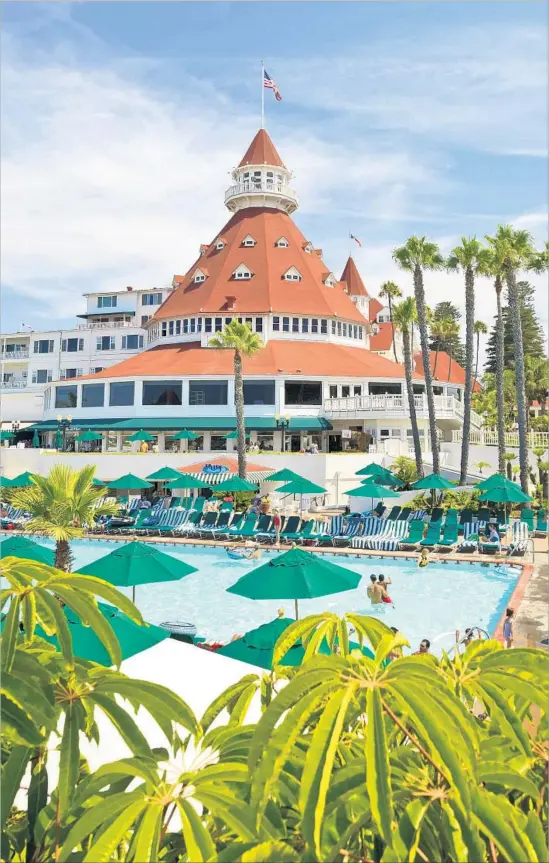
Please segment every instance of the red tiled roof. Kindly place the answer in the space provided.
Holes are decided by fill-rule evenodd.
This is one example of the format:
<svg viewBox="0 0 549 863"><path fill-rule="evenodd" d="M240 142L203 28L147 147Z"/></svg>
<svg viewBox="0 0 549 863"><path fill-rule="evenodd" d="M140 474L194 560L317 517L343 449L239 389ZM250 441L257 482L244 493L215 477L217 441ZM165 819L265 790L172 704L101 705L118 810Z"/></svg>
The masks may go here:
<svg viewBox="0 0 549 863"><path fill-rule="evenodd" d="M363 324L365 319L348 295L337 287L328 287L323 282L324 275L329 269L319 256L303 251L306 239L288 214L271 208L252 207L237 211L221 231L227 245L219 252L212 243L207 252L198 258L184 276L177 276L173 279L178 286L158 309L154 318L159 319L189 315L218 313L223 308L227 294L236 294L235 311L245 314L274 313L337 317ZM235 281L231 275L242 262L254 273L252 279ZM193 283L192 278L196 267L207 268L209 276L203 283ZM299 282L283 280L283 275L293 265L303 277ZM242 241L249 233L257 241L253 247L243 248ZM289 241L289 248L276 247L275 243L282 235Z"/></svg>
<svg viewBox="0 0 549 863"><path fill-rule="evenodd" d="M270 165L280 167L285 167L269 135L264 129L260 129L255 136L240 163L238 167L243 167L247 165Z"/></svg>
<svg viewBox="0 0 549 863"><path fill-rule="evenodd" d="M373 322L375 321L377 315L385 306L376 298L370 298L369 309L369 313L370 321Z"/></svg>
<svg viewBox="0 0 549 863"><path fill-rule="evenodd" d="M452 383L458 385L465 386L465 369L452 358L450 369L450 356L445 352L439 351L437 360L436 358L436 351L430 352L430 364L434 379L440 382ZM418 374L423 375L423 364L421 351L414 355L415 363L415 369ZM474 392L478 392L482 389L477 381L474 387ZM435 367L436 360L436 376L433 371Z"/></svg>
<svg viewBox="0 0 549 863"><path fill-rule="evenodd" d="M368 296L368 294L353 258L350 254L342 274L340 281L345 282L347 291L351 296Z"/></svg>
<svg viewBox="0 0 549 863"><path fill-rule="evenodd" d="M187 474L193 474L202 473L205 466L213 463L227 467L229 472L238 475L238 460L224 457L222 458L217 458L212 458L183 467L177 469L180 473ZM266 465L261 465L247 462L247 472L252 473L270 471L275 470Z"/></svg>
<svg viewBox="0 0 549 863"><path fill-rule="evenodd" d="M385 379L390 378L404 378L404 370L402 366L365 349L321 342L301 342L281 340L270 340L260 352L251 358L243 357L243 370L245 375L270 376L285 374L289 376L302 375L309 378L331 376ZM85 377L97 379L144 376L155 377L229 375L233 375L233 355L231 351L203 348L196 343L162 345L148 350L129 358L94 375Z"/></svg>
<svg viewBox="0 0 549 863"><path fill-rule="evenodd" d="M378 335L371 334L370 339L370 350L375 351L388 351L392 349L392 343L393 335L392 324L387 322L376 324L379 329Z"/></svg>

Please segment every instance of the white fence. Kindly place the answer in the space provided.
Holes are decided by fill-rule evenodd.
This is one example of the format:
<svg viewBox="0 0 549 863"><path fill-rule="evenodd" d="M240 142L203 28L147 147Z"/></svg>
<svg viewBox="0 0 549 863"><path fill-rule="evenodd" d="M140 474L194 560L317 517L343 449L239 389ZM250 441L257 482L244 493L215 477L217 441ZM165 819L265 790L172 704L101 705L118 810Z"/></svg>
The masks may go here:
<svg viewBox="0 0 549 863"><path fill-rule="evenodd" d="M494 446L498 446L498 435L496 429L482 429L478 430L471 430L470 439L471 444ZM536 432L527 432L527 445L528 449L542 448L549 449L549 432ZM518 432L505 432L505 447L519 447L519 437ZM459 443L462 441L462 429L452 431L452 442Z"/></svg>

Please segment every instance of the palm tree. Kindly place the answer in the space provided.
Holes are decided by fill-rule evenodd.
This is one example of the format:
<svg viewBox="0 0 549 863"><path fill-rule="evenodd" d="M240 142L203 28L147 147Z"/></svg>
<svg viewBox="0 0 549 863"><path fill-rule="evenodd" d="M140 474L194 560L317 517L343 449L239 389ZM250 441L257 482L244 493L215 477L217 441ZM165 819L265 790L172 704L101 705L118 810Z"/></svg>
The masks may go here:
<svg viewBox="0 0 549 863"><path fill-rule="evenodd" d="M490 238L486 236L489 245L488 254L479 271L483 275L493 278L496 297L497 310L496 315L496 372L495 376L496 390L497 425L498 449L498 473L505 473L505 403L504 380L504 326L502 308L502 292L504 276L503 261L501 254L501 248Z"/></svg>
<svg viewBox="0 0 549 863"><path fill-rule="evenodd" d="M445 324L445 329L444 334L447 341L449 362L448 371L447 382L450 382L452 369L454 340L459 334L459 325L453 318L447 318Z"/></svg>
<svg viewBox="0 0 549 863"><path fill-rule="evenodd" d="M510 226L499 225L495 237L487 238L492 248L494 248L501 263L508 293L509 311L512 323L515 364L516 395L519 442L520 481L523 492L528 493L528 473L527 418L525 384L525 371L520 302L517 286L517 273L520 269L537 264L530 234L526 231L515 230Z"/></svg>
<svg viewBox="0 0 549 863"><path fill-rule="evenodd" d="M414 298L409 297L392 307L392 318L394 325L402 332L405 376L414 450L416 469L419 476L423 476L423 463L420 439L415 406L412 377L413 373L411 338L411 333L417 317L415 302Z"/></svg>
<svg viewBox="0 0 549 863"><path fill-rule="evenodd" d="M55 556L55 567L69 573L72 562L70 540L84 535L88 526L93 524L96 516L116 514L118 507L114 504L96 505L104 495L104 490L92 484L96 468L91 464L77 471L65 465L58 464L53 467L47 477L33 475L33 485L14 492L12 497L13 505L30 513L31 517L24 529L52 537L56 541Z"/></svg>
<svg viewBox="0 0 549 863"><path fill-rule="evenodd" d="M476 350L475 371L473 381L473 392L476 385L478 378L479 353L480 343L480 336L488 334L488 328L486 324L482 321L479 320L474 322L473 329L474 333L476 337Z"/></svg>
<svg viewBox="0 0 549 863"><path fill-rule="evenodd" d="M436 344L435 355L435 359L433 367L433 377L436 378L436 374L441 343L446 339L448 332L448 324L452 319L444 317L440 318L433 318L429 326L430 326L431 337Z"/></svg>
<svg viewBox="0 0 549 863"><path fill-rule="evenodd" d="M402 297L402 292L396 283L391 281L387 281L382 284L379 293L379 297L387 298L392 328L392 344L395 363L398 362L395 341L395 329L393 321L392 304L393 300L398 299Z"/></svg>
<svg viewBox="0 0 549 863"><path fill-rule="evenodd" d="M460 245L454 248L449 257L447 263L448 269L452 271L462 270L465 280L465 299L466 321L464 411L461 454L460 481L462 485L466 482L470 436L471 410L473 383L474 322L474 312L475 294L474 290L475 278L478 271L487 261L486 251L476 237L468 238L462 236Z"/></svg>
<svg viewBox="0 0 549 863"><path fill-rule="evenodd" d="M405 245L393 251L393 259L401 269L413 273L414 291L415 297L427 398L433 465L433 472L438 474L440 469L439 460L439 447L437 433L432 376L431 372L426 313L425 308L425 295L423 274L425 270L437 270L443 267L443 258L436 244L428 241L425 237L418 237L414 235L408 239Z"/></svg>
<svg viewBox="0 0 549 863"><path fill-rule="evenodd" d="M259 336L253 332L247 324L240 323L237 319L233 319L230 323L226 325L223 331L212 338L209 343L210 347L225 350L232 350L234 354L234 396L237 426L237 433L238 469L240 478L246 479L246 454L244 404L244 396L242 370L242 360L243 356L250 357L258 353L263 348L263 343Z"/></svg>

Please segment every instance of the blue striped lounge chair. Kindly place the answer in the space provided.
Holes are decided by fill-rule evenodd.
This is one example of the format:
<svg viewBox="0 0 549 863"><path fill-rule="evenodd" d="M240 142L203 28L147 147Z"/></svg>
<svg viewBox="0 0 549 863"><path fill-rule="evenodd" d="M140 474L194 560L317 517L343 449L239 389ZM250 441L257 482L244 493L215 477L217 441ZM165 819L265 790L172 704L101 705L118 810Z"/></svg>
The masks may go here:
<svg viewBox="0 0 549 863"><path fill-rule="evenodd" d="M351 543L353 548L370 548L369 541L385 532L389 532L391 526L394 522L369 516L364 522L362 535L354 538Z"/></svg>
<svg viewBox="0 0 549 863"><path fill-rule="evenodd" d="M478 548L478 538L479 540L476 523L470 522L466 522L463 526L463 536L457 544L456 551L470 553L476 551Z"/></svg>
<svg viewBox="0 0 549 863"><path fill-rule="evenodd" d="M413 511L411 515L409 520L410 522L418 520L424 521L423 520L426 514L426 510L424 509L420 509Z"/></svg>
<svg viewBox="0 0 549 863"><path fill-rule="evenodd" d="M202 515L200 512L192 511L184 511L186 515L185 519L178 528L174 531L174 535L179 536L189 536L194 535L198 532L200 523L202 519Z"/></svg>
<svg viewBox="0 0 549 863"><path fill-rule="evenodd" d="M383 532L377 536L369 538L366 547L371 549L387 551L393 551L397 549L400 542L407 532L408 527L406 521L397 521L391 525L389 530Z"/></svg>
<svg viewBox="0 0 549 863"><path fill-rule="evenodd" d="M526 553L530 536L530 532L527 524L523 521L515 521L512 525L511 541L510 543L508 552L509 556L521 556Z"/></svg>
<svg viewBox="0 0 549 863"><path fill-rule="evenodd" d="M159 521L152 529L153 535L162 535L166 534L171 535L175 530L181 526L188 516L187 512L183 510L171 510L167 509L160 513Z"/></svg>
<svg viewBox="0 0 549 863"><path fill-rule="evenodd" d="M333 545L335 536L344 534L345 530L344 523L344 517L341 515L332 517L328 527L324 533L318 536L317 545Z"/></svg>
<svg viewBox="0 0 549 863"><path fill-rule="evenodd" d="M344 522L344 528L340 534L333 536L333 544L337 547L342 547L351 546L353 537L355 537L363 534L365 520L357 518L347 519Z"/></svg>

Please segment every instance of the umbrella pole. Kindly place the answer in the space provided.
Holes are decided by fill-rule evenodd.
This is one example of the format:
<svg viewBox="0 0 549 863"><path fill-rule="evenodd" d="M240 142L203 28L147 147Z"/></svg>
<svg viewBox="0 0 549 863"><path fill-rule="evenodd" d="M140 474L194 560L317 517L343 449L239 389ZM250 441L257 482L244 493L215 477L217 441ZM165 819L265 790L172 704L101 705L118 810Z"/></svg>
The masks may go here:
<svg viewBox="0 0 549 863"><path fill-rule="evenodd" d="M298 600L296 599L294 600L295 616L296 620L300 619L299 618L299 617L298 610L299 612L298 605Z"/></svg>
<svg viewBox="0 0 549 863"><path fill-rule="evenodd" d="M135 605L136 592L136 589L134 584L132 587L132 601Z"/></svg>

